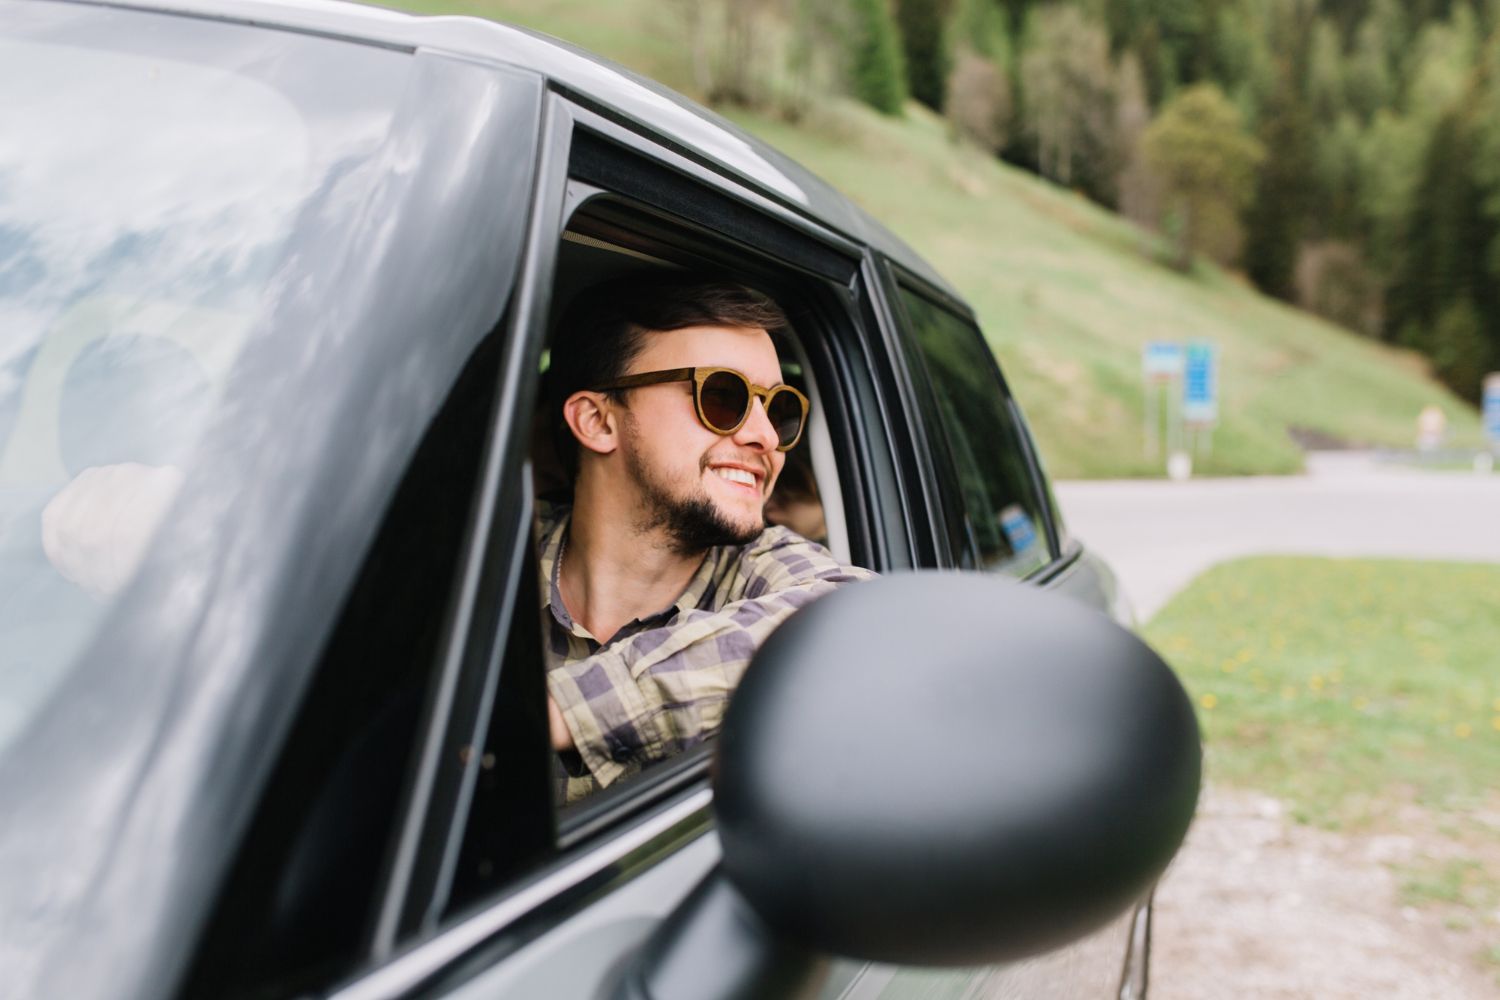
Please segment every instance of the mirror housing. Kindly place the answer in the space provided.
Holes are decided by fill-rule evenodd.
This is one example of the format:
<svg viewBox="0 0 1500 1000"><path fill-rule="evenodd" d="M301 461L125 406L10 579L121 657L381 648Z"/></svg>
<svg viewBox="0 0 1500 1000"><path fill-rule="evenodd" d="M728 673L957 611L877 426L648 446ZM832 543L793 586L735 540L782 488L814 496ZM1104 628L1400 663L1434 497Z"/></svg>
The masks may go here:
<svg viewBox="0 0 1500 1000"><path fill-rule="evenodd" d="M759 649L727 711L714 764L715 808L724 858L713 876L741 895L777 962L785 962L785 944L875 962L926 965L968 965L1015 960L1069 943L1113 920L1145 897L1175 854L1193 816L1200 782L1201 748L1193 706L1172 671L1142 641L1101 614L1067 597L997 577L954 573L893 575L842 589L793 616ZM664 999L673 991L652 990L651 968L637 968L644 994ZM701 996L740 996L736 989L714 990L700 979ZM683 933L675 915L658 934Z"/></svg>

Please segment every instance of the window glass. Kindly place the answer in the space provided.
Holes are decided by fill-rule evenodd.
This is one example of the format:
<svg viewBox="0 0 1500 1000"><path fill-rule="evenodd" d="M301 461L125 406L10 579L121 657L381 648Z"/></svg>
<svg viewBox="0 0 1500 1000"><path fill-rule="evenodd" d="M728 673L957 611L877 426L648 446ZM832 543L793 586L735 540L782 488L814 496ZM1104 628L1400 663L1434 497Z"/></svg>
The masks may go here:
<svg viewBox="0 0 1500 1000"><path fill-rule="evenodd" d="M398 53L291 34L136 12L98 12L67 5L4 5L0 46L0 303L0 646L8 654L0 672L0 755L40 709L113 606L184 478L197 466L196 442L221 413L221 400L248 377L235 367L275 291L279 269L297 254L302 220L332 210L325 197L334 179L368 159L383 141L410 60Z"/></svg>
<svg viewBox="0 0 1500 1000"><path fill-rule="evenodd" d="M234 863L183 996L224 998L292 995L333 980L356 965L382 886L382 874L401 813L403 782L419 730L424 699L441 645L451 583L458 574L494 398L499 336L493 336L476 351L426 434L393 500L335 630Z"/></svg>
<svg viewBox="0 0 1500 1000"><path fill-rule="evenodd" d="M1008 397L987 344L973 325L904 288L901 292L917 348L932 385L941 438L939 450L946 448L955 471L960 497L948 498L950 539L960 566L1024 576L1051 560L1042 509Z"/></svg>

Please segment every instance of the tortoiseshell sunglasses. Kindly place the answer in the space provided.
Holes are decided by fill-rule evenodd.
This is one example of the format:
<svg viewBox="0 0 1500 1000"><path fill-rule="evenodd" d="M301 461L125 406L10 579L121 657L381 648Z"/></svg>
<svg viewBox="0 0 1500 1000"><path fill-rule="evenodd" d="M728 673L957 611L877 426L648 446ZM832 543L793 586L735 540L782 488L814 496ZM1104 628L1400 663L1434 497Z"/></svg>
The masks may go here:
<svg viewBox="0 0 1500 1000"><path fill-rule="evenodd" d="M787 451L798 443L805 427L809 404L808 398L795 388L787 385L767 387L755 384L737 370L719 367L688 367L629 375L609 385L594 387L591 391L602 392L680 381L692 383L696 413L703 426L717 434L728 436L738 431L750 416L754 398L760 398L778 439L777 451Z"/></svg>

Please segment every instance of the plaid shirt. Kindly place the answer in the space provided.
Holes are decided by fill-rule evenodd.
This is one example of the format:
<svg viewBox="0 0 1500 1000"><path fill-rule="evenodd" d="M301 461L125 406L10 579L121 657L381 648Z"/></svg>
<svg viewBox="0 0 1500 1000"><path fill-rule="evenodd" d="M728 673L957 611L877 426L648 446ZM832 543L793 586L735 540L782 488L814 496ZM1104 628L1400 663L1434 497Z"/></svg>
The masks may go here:
<svg viewBox="0 0 1500 1000"><path fill-rule="evenodd" d="M671 606L627 624L603 646L568 614L559 589L560 554L570 519L568 508L543 508L540 538L541 600L548 632L546 648L548 688L575 739L577 758L564 761L569 774L565 801L572 802L642 768L701 743L719 729L729 697L757 647L792 612L843 583L873 578L871 571L842 565L823 547L783 527L769 527L749 545L712 547L682 594Z"/></svg>

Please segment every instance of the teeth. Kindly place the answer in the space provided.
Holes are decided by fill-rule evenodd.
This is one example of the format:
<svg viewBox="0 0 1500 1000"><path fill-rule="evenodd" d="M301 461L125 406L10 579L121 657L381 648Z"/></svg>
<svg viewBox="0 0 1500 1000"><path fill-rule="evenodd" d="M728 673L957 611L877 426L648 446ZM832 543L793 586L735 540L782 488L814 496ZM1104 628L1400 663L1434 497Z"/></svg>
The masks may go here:
<svg viewBox="0 0 1500 1000"><path fill-rule="evenodd" d="M712 470L723 479L750 486L755 486L755 477L749 472L741 469L721 467L717 467Z"/></svg>

